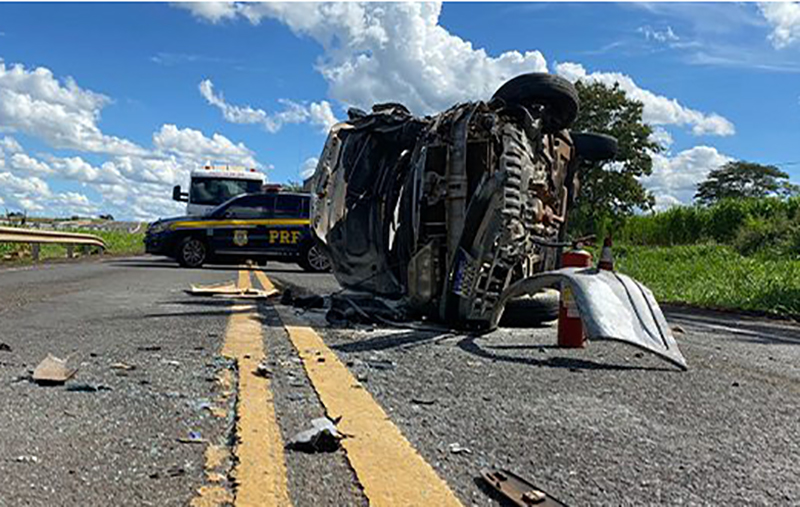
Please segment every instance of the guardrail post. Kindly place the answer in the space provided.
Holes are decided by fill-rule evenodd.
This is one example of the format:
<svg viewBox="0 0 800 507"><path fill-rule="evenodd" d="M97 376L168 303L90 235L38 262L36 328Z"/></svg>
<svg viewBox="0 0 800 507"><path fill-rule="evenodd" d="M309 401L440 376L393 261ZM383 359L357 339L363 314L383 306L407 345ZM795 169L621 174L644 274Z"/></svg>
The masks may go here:
<svg viewBox="0 0 800 507"><path fill-rule="evenodd" d="M73 245L69 244L70 245L66 245L66 254L68 259L73 259L74 249Z"/></svg>
<svg viewBox="0 0 800 507"><path fill-rule="evenodd" d="M38 262L40 257L40 245L37 243L32 243L31 246L31 255L33 260Z"/></svg>

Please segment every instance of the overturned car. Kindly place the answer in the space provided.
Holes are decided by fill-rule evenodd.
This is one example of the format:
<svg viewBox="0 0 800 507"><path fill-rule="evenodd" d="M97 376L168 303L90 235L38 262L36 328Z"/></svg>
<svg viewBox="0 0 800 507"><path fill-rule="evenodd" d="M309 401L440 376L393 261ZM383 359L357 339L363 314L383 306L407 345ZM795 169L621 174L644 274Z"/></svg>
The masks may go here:
<svg viewBox="0 0 800 507"><path fill-rule="evenodd" d="M414 116L402 105L393 103L375 105L371 113L351 108L348 120L332 127L312 180L312 229L331 261L335 275L343 287L396 302L409 318L432 318L458 328L486 330L495 328L509 299L524 296L523 286L530 294L548 285L583 283L596 284L600 277L590 279L560 267L559 259L566 242L566 216L578 188L580 159L605 160L615 156L616 140L606 135L570 132L580 105L574 85L558 76L536 73L517 76L501 86L490 100L456 105L443 113L422 118ZM657 348L674 348L678 355L666 358L685 365L654 300L648 290L624 276L613 274L631 282L643 293L645 308L622 300L631 314L648 314L644 333L657 342ZM581 309L589 338L620 331L592 328L592 309ZM649 348L654 348L622 337L604 336ZM591 293L576 286L576 294Z"/></svg>

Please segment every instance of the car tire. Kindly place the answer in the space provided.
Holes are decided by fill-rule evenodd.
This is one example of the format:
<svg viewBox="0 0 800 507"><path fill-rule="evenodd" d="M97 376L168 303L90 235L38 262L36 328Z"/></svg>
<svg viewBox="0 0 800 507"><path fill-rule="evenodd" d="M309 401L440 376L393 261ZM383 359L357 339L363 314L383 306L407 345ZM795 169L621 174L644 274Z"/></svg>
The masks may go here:
<svg viewBox="0 0 800 507"><path fill-rule="evenodd" d="M618 144L617 139L609 135L595 133L571 132L570 135L573 141L577 155L581 159L589 161L599 161L612 159L616 156L618 149Z"/></svg>
<svg viewBox="0 0 800 507"><path fill-rule="evenodd" d="M546 107L546 117L544 127L545 133L553 133L569 127L577 117L580 103L577 91L572 83L559 76L543 73L529 73L517 76L504 83L493 95L492 100L499 99L508 105L517 104L523 105L538 104Z"/></svg>
<svg viewBox="0 0 800 507"><path fill-rule="evenodd" d="M557 319L559 311L559 301L560 295L557 290L550 289L528 296L523 296L518 298L512 299L506 303L499 325L503 327L513 327L518 328L537 327L543 324Z"/></svg>
<svg viewBox="0 0 800 507"><path fill-rule="evenodd" d="M308 243L301 251L301 255L298 263L303 270L310 272L328 272L331 268L330 260L323 250L315 243Z"/></svg>
<svg viewBox="0 0 800 507"><path fill-rule="evenodd" d="M196 237L190 236L185 238L180 242L176 257L178 262L182 267L195 268L201 267L207 259L208 255L208 248L204 241Z"/></svg>

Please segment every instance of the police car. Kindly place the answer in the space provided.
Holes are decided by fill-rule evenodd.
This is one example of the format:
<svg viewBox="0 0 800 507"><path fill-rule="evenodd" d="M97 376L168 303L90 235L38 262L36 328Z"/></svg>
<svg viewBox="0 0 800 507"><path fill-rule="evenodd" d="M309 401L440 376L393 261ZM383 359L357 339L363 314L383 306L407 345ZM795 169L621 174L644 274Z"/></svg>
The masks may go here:
<svg viewBox="0 0 800 507"><path fill-rule="evenodd" d="M313 272L329 271L330 267L328 258L315 242L310 229L310 195L301 193L273 192L240 195L220 205L204 216L187 216L156 221L148 227L145 238L145 249L147 253L167 256L175 259L181 266L196 268L207 262L241 262L246 259L251 259L263 264L268 260L295 262L305 270Z"/></svg>

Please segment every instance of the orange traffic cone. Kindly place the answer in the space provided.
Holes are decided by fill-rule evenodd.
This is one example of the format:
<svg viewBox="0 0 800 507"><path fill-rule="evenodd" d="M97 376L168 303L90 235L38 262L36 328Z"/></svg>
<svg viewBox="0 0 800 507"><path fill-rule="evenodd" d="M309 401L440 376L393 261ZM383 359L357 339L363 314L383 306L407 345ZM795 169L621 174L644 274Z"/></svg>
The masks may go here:
<svg viewBox="0 0 800 507"><path fill-rule="evenodd" d="M611 248L612 244L611 236L607 236L604 241L599 262L597 267L601 270L605 270L614 271L614 261L612 252Z"/></svg>

